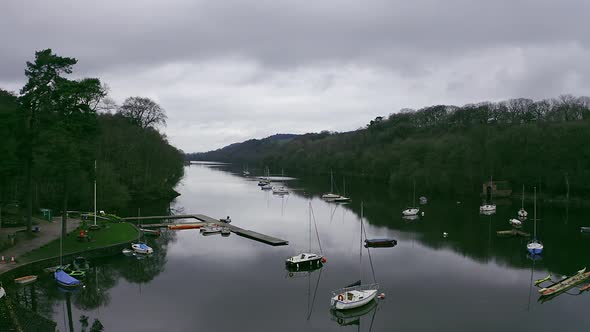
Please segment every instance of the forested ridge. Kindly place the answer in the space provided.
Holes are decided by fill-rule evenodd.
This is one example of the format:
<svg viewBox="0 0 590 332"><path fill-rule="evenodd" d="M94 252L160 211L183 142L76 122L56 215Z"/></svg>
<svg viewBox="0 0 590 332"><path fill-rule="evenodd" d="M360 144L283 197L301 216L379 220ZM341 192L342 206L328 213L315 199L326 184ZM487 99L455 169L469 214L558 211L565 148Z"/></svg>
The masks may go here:
<svg viewBox="0 0 590 332"><path fill-rule="evenodd" d="M481 191L481 184L492 176L496 180L507 180L516 191L523 185L538 186L545 196L564 197L569 192L570 197L590 198L590 130L590 98L563 95L556 98L537 101L521 98L494 103L486 102L461 106L437 105L416 110L404 109L387 117L378 117L359 130L343 133L323 132L297 136L282 144L267 139L259 140L259 144L247 144L200 154L188 155L189 159L213 160L262 167L267 166L273 169L284 169L292 174L325 173L333 172L349 176L359 176L378 181L386 181L392 188L409 188L413 182L425 192L436 193L474 194ZM251 149L252 146L264 146L264 149Z"/></svg>
<svg viewBox="0 0 590 332"><path fill-rule="evenodd" d="M93 207L93 185L96 177L98 208L110 212L120 210L138 202L162 199L172 199L176 194L173 188L183 175L183 153L168 143L165 135L158 130L165 123L166 117L164 108L147 98L130 97L120 106L108 97L108 87L97 78L70 79L66 76L73 72L77 59L58 56L48 49L36 52L34 61L26 63L25 74L28 83L18 92L11 92L0 89L0 207L4 207L4 221L25 221L30 228L31 214L38 213L39 208L49 208L58 213L65 210L91 211Z"/></svg>

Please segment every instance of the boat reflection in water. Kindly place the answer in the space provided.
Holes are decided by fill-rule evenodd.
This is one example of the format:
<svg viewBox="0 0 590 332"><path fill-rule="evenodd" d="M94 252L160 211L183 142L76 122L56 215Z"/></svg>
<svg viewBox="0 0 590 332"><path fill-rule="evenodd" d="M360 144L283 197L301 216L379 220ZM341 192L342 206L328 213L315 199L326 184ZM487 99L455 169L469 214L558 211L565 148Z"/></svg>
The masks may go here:
<svg viewBox="0 0 590 332"><path fill-rule="evenodd" d="M291 277L308 276L308 274L314 272L314 271L322 269L323 265L324 264L320 264L318 265L314 264L312 265L301 265L298 269L296 266L292 265L285 265L285 268L288 272L288 276Z"/></svg>
<svg viewBox="0 0 590 332"><path fill-rule="evenodd" d="M337 310L333 308L329 310L333 318L330 318L341 326L360 325L360 321L361 317L373 312L371 320L371 328L372 326L378 304L376 298L370 302L360 307L352 309L346 310Z"/></svg>

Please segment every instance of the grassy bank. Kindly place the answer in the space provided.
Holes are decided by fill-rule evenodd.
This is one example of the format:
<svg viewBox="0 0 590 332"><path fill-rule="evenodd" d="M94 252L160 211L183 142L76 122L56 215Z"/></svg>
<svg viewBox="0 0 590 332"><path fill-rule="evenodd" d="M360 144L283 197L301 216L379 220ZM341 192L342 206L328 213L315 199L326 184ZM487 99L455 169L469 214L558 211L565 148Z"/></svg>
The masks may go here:
<svg viewBox="0 0 590 332"><path fill-rule="evenodd" d="M63 256L67 255L105 247L125 242L131 241L138 238L140 232L132 225L123 221L123 223L106 223L104 227L98 230L88 232L91 238L90 242L83 242L78 239L79 228L63 239ZM21 258L25 261L28 262L55 257L60 255L60 240L58 239L27 253Z"/></svg>

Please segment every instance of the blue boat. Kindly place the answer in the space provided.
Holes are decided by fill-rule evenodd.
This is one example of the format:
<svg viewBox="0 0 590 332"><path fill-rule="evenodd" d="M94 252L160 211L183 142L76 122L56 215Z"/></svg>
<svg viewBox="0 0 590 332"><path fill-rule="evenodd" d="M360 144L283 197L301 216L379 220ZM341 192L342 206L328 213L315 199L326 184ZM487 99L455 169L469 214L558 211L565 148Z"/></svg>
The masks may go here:
<svg viewBox="0 0 590 332"><path fill-rule="evenodd" d="M61 269L54 272L54 276L59 286L67 288L75 288L80 286L81 282L73 277L72 277L62 270Z"/></svg>

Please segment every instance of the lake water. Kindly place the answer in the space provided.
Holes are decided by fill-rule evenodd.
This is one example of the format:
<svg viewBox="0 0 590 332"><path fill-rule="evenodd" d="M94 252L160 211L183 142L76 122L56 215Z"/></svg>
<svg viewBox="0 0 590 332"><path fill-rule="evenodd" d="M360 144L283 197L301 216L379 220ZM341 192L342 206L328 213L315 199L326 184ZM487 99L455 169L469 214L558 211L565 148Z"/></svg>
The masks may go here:
<svg viewBox="0 0 590 332"><path fill-rule="evenodd" d="M546 247L542 260L531 260L527 255L525 238L498 238L496 231L510 229L508 221L520 207L520 202L498 201L498 214L491 216L479 216L479 197L457 203L457 197L430 197L429 203L421 208L426 216L414 221L402 220L400 211L412 202L412 193L393 193L381 185L350 181L346 188L353 201L346 205L324 202L319 196L330 187L330 178L310 178L285 181L292 194L280 197L261 190L255 180L230 171L226 166L194 165L186 168L186 176L177 189L181 194L170 208L177 213L201 213L217 218L231 216L234 225L289 240L289 246L274 247L232 234L228 237L200 235L198 230L169 231L151 242L157 253L141 261L124 255L96 261L87 279L85 289L76 293L63 293L46 274L35 285L21 288L5 285L16 302L56 322L60 331L88 331L96 319L109 331L370 331L556 331L587 331L590 327L590 292L579 295L577 288L543 303L531 281L551 273L555 279L590 265L588 255L590 236L579 233L579 226L590 224L581 209L539 206L538 232ZM337 315L330 311L331 291L358 280L371 282L373 278L366 249L359 258L361 200L364 205L364 223L368 238L391 237L399 240L396 247L371 249L370 253L377 281L387 298L359 311ZM319 271L290 273L285 268L285 258L309 249L309 201L312 207L326 263ZM314 228L312 232L312 251L320 252ZM526 221L522 230L533 233L532 221ZM532 205L525 206L532 217Z"/></svg>

